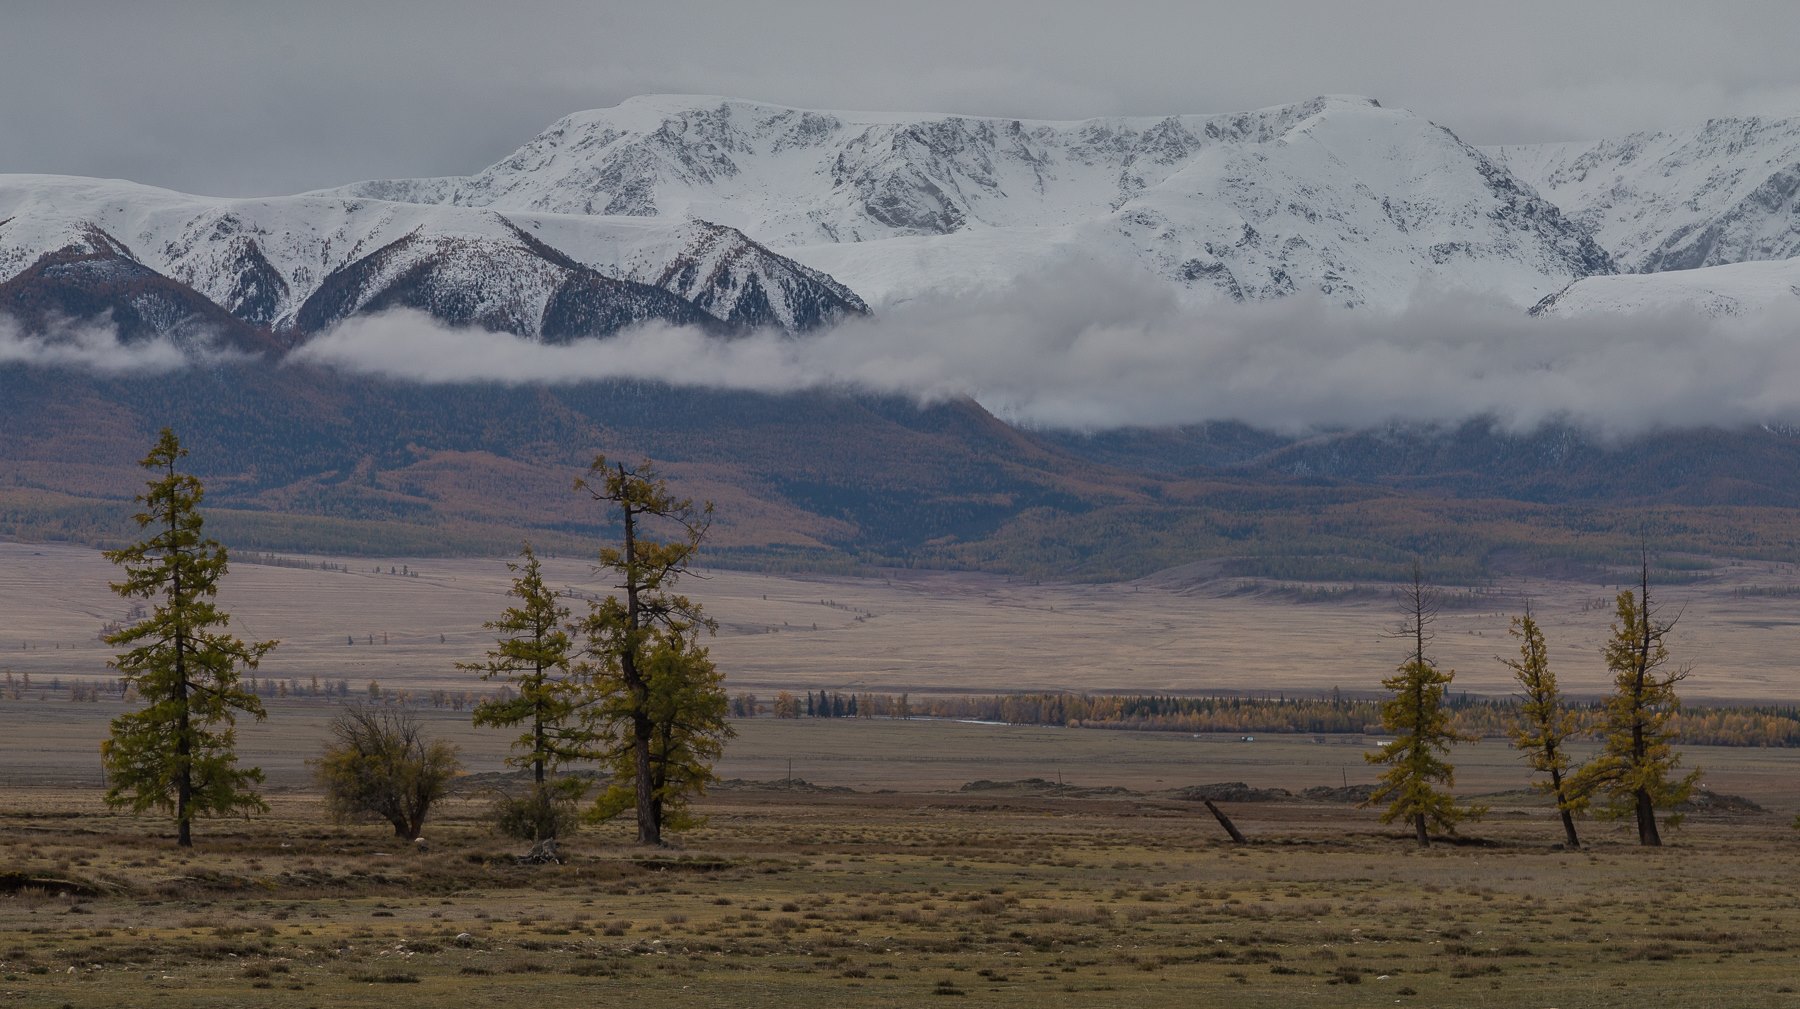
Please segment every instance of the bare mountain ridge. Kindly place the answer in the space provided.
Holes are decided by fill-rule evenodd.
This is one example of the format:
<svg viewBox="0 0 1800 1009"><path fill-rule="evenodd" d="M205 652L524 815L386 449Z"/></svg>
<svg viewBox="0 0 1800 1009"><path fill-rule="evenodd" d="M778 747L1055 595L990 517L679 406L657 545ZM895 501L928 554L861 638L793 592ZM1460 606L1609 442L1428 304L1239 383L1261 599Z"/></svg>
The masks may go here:
<svg viewBox="0 0 1800 1009"><path fill-rule="evenodd" d="M54 333L82 321L100 319L125 343L167 337L186 352L216 345L241 352L268 353L276 348L265 330L236 318L196 291L141 264L119 242L100 228L87 228L67 245L42 255L23 270L0 284L0 312L32 333Z"/></svg>

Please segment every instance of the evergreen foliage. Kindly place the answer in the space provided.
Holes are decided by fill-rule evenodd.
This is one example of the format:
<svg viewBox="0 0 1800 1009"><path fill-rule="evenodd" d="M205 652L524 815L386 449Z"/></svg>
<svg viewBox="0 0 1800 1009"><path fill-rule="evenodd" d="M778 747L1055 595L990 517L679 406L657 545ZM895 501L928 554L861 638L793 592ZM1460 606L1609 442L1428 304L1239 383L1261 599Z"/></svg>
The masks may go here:
<svg viewBox="0 0 1800 1009"><path fill-rule="evenodd" d="M1383 727L1397 737L1378 752L1364 755L1369 762L1388 765L1367 804L1389 803L1382 815L1382 822L1409 821L1421 846L1429 846L1429 829L1433 826L1452 832L1459 821L1483 814L1482 808L1458 806L1448 790L1454 786L1454 767L1444 758L1454 743L1471 739L1454 731L1446 701L1446 687L1454 678L1454 670L1439 670L1427 653L1431 625L1437 614L1435 600L1424 582L1421 568L1415 564L1411 583L1400 591L1405 615L1399 634L1411 640L1412 650L1395 675L1382 681L1392 695L1381 707Z"/></svg>
<svg viewBox="0 0 1800 1009"><path fill-rule="evenodd" d="M1528 606L1524 615L1512 619L1508 632L1520 640L1520 658L1502 660L1513 672L1522 689L1521 717L1511 733L1515 747L1526 754L1530 768L1548 777L1534 785L1554 798L1569 847L1580 847L1573 816L1586 808L1587 798L1573 790L1568 782L1571 763L1565 742L1580 731L1580 717L1564 705L1554 672L1549 668L1546 641Z"/></svg>
<svg viewBox="0 0 1800 1009"><path fill-rule="evenodd" d="M700 632L712 633L716 627L693 601L674 591L709 528L711 508L672 496L648 460L633 468L598 457L576 487L618 512L622 533L620 544L601 549L598 567L612 574L618 592L592 604L581 626L587 644L578 672L591 700L583 719L596 736L594 753L611 777L591 813L602 820L633 809L639 844L663 844L663 830L693 824L686 805L714 779L712 764L733 732L727 720L729 705L722 678L699 642ZM649 520L674 528L676 536L667 542L650 538L642 527Z"/></svg>
<svg viewBox="0 0 1800 1009"><path fill-rule="evenodd" d="M683 830L700 823L689 811L690 801L715 779L711 768L721 754L725 739L732 734L727 724L729 704L723 678L696 639L698 626L679 634L658 635L652 651L640 662L649 689L644 704L652 731L649 746L650 787L659 829ZM599 750L602 762L613 771L612 780L595 802L594 816L606 820L636 806L635 741L621 732L612 736L612 747ZM637 696L619 680L602 692L603 719L621 728L632 723Z"/></svg>
<svg viewBox="0 0 1800 1009"><path fill-rule="evenodd" d="M1636 817L1641 846L1661 846L1655 811L1685 802L1699 778L1698 770L1676 778L1681 759L1671 746L1678 733L1673 721L1681 705L1674 687L1689 674L1686 668L1668 668L1669 656L1666 639L1677 621L1661 619L1650 597L1648 560L1641 565L1639 591L1625 590L1618 594L1612 631L1603 653L1614 678L1614 691L1602 706L1602 750L1576 777L1575 787L1582 795L1602 795L1606 801L1598 813L1609 818ZM1667 818L1671 827L1680 824L1678 813Z"/></svg>
<svg viewBox="0 0 1800 1009"><path fill-rule="evenodd" d="M577 823L567 810L585 790L577 778L549 782L546 778L566 762L586 757L593 738L577 714L582 702L579 686L571 676L571 639L565 627L571 612L559 603L556 593L544 583L540 563L529 544L525 544L519 561L506 566L516 576L508 593L519 601L483 627L501 635L481 662L458 664L458 668L480 673L483 679L503 679L510 689L477 704L472 717L474 726L525 726L525 731L514 741L508 763L532 770L532 782L529 795L499 804L503 832L538 841L555 837Z"/></svg>
<svg viewBox="0 0 1800 1009"><path fill-rule="evenodd" d="M229 563L226 548L203 534L199 506L205 494L200 480L175 468L186 453L172 429L165 428L141 465L155 475L137 501L144 507L133 519L148 538L105 555L125 570L125 579L111 586L119 595L153 602L151 612L141 621L105 635L106 643L124 648L111 663L145 703L142 709L115 718L101 752L108 779L107 804L140 812L155 808L174 813L180 846L192 845L191 822L197 816L261 813L267 806L253 788L264 779L259 768L239 768L235 751L235 716L242 711L260 720L267 716L259 699L240 684L240 669L254 669L277 641L246 643L226 631L230 617L213 602Z"/></svg>

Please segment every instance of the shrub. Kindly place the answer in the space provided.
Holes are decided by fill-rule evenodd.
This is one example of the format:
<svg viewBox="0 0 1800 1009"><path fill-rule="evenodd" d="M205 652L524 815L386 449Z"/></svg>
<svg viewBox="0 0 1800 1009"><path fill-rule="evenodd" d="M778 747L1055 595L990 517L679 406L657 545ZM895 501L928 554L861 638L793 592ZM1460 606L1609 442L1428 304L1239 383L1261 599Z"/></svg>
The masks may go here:
<svg viewBox="0 0 1800 1009"><path fill-rule="evenodd" d="M577 805L586 786L579 779L565 778L560 780L533 784L524 795L502 795L493 805L490 815L495 828L507 837L536 842L569 834L578 829L581 820Z"/></svg>
<svg viewBox="0 0 1800 1009"><path fill-rule="evenodd" d="M311 764L332 816L340 820L379 819L392 823L396 836L408 840L418 837L429 809L441 798L460 767L455 748L446 742L427 740L416 715L403 707L352 705L345 706L329 726L336 743Z"/></svg>

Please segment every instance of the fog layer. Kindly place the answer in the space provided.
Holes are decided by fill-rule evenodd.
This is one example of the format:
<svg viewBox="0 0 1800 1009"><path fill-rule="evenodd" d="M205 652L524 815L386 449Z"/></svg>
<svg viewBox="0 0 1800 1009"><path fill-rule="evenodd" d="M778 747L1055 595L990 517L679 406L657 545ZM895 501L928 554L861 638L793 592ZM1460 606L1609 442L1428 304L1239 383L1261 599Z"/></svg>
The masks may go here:
<svg viewBox="0 0 1800 1009"><path fill-rule="evenodd" d="M9 317L0 314L0 365L19 364L83 369L105 375L165 373L190 364L189 356L167 339L123 344L110 324L95 324L60 327L48 333L26 333Z"/></svg>
<svg viewBox="0 0 1800 1009"><path fill-rule="evenodd" d="M1197 311L1151 281L1070 270L990 294L910 303L803 338L765 332L729 341L655 325L610 338L553 347L501 334L445 328L414 312L352 319L293 353L297 361L414 382L562 383L623 378L764 392L840 388L934 399L967 395L1014 423L1079 429L1234 420L1279 431L1490 417L1509 430L1527 430L1548 422L1571 423L1607 436L1653 429L1800 420L1800 308L1723 321L1676 315L1533 319L1508 306L1457 296L1422 297L1398 315L1336 309L1298 300Z"/></svg>

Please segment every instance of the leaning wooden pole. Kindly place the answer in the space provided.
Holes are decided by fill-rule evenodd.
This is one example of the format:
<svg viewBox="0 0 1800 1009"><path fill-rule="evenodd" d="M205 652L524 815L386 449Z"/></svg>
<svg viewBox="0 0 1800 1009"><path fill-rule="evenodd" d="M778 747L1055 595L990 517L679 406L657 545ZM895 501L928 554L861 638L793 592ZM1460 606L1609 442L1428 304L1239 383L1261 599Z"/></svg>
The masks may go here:
<svg viewBox="0 0 1800 1009"><path fill-rule="evenodd" d="M1229 835L1234 843L1241 844L1246 844L1247 840L1226 814L1218 808L1210 798L1202 801L1206 807L1214 816Z"/></svg>

